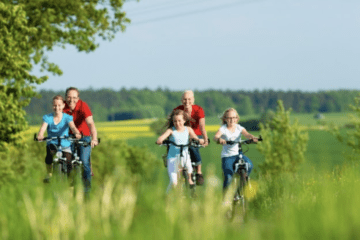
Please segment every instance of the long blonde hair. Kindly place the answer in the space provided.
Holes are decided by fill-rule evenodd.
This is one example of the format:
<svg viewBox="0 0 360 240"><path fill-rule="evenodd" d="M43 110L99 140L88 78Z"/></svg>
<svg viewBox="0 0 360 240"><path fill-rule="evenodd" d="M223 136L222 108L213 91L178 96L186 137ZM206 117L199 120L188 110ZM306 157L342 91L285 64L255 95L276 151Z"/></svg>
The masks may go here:
<svg viewBox="0 0 360 240"><path fill-rule="evenodd" d="M237 111L235 111L237 110L233 108L229 108L225 110L223 114L220 118L222 120L222 124L227 124L226 122L226 118L227 114L231 111L234 111L236 114L237 120L238 118L237 123L240 119L240 117Z"/></svg>

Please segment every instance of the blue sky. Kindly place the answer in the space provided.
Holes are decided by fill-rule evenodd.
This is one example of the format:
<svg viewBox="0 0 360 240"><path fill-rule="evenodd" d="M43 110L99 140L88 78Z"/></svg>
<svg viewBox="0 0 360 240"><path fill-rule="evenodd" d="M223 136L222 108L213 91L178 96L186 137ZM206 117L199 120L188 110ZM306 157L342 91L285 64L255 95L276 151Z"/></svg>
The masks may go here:
<svg viewBox="0 0 360 240"><path fill-rule="evenodd" d="M124 9L132 22L123 33L118 33L113 41L109 42L100 41L100 47L94 52L89 54L77 52L71 45L65 49L57 49L49 54L50 60L58 64L64 73L61 77L49 75L51 79L37 88L44 89L63 90L71 85L83 89L91 87L95 89L106 88L117 90L121 88L146 88L155 89L159 87L175 90L192 89L196 90L217 89L247 90L264 89L313 91L343 89L360 89L360 1L356 0L178 0L143 0L139 2L133 1L124 4Z"/></svg>

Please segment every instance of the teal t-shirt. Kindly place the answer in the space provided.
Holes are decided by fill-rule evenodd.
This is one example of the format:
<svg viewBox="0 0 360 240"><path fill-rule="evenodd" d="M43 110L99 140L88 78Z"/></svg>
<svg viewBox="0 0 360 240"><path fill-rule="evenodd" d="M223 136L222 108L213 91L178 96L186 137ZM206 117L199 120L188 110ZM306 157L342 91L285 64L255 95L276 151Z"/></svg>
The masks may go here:
<svg viewBox="0 0 360 240"><path fill-rule="evenodd" d="M59 136L61 137L65 136L69 136L69 124L72 120L73 122L73 117L70 115L63 113L63 116L60 122L57 124L54 123L54 115L55 114L51 113L43 116L43 121L48 124L47 129L48 138L49 137L55 137ZM61 146L64 147L70 147L71 143L69 140L66 140L62 139L61 142ZM53 144L57 145L57 140L53 140L46 143L49 144Z"/></svg>

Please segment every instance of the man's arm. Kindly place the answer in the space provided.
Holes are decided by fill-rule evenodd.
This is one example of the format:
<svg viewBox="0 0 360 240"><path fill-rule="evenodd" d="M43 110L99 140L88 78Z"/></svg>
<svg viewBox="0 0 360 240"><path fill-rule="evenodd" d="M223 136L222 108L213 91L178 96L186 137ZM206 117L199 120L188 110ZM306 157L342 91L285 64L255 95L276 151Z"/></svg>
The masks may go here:
<svg viewBox="0 0 360 240"><path fill-rule="evenodd" d="M205 118L200 118L199 121L199 127L205 142L204 141L204 146L207 146L208 144L208 138L207 133L205 127Z"/></svg>
<svg viewBox="0 0 360 240"><path fill-rule="evenodd" d="M98 145L97 134L97 132L94 121L93 120L93 116L88 116L85 120L90 130L92 140L91 141L91 146L92 148L97 145Z"/></svg>

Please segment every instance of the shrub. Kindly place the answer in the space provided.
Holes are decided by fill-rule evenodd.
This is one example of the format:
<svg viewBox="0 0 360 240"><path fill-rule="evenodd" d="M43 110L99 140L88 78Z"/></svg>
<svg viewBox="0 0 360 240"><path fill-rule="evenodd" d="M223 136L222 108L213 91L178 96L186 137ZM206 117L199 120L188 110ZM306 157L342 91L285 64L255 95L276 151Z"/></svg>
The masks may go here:
<svg viewBox="0 0 360 240"><path fill-rule="evenodd" d="M265 156L265 161L259 166L262 173L266 175L276 175L283 172L296 172L297 168L304 160L304 156L308 139L308 134L303 132L300 128L297 121L291 125L290 120L290 115L291 109L285 111L282 101L280 99L277 103L277 110L273 118L267 124L260 124L261 130L261 134L264 140L263 140L262 144L258 144L258 150Z"/></svg>
<svg viewBox="0 0 360 240"><path fill-rule="evenodd" d="M106 140L101 142L97 147L93 149L91 157L92 161L93 171L95 175L94 181L103 182L106 177L114 174L117 175L122 174L125 178L134 176L148 180L148 179L152 178L154 171L158 166L159 162L152 153L150 153L148 149L143 147L129 146L124 141L120 140Z"/></svg>
<svg viewBox="0 0 360 240"><path fill-rule="evenodd" d="M156 135L160 135L165 132L166 128L167 119L163 118L160 118L150 124L150 128L154 133L155 131Z"/></svg>
<svg viewBox="0 0 360 240"><path fill-rule="evenodd" d="M354 105L350 105L350 107L355 113L350 115L350 123L349 123L344 126L348 128L351 129L347 131L346 134L342 133L340 133L338 128L334 128L336 137L337 137L340 142L344 142L349 146L351 147L352 151L352 152L349 156L350 159L354 159L359 160L360 150L360 93L358 96L354 98Z"/></svg>

